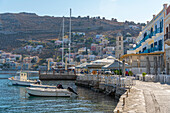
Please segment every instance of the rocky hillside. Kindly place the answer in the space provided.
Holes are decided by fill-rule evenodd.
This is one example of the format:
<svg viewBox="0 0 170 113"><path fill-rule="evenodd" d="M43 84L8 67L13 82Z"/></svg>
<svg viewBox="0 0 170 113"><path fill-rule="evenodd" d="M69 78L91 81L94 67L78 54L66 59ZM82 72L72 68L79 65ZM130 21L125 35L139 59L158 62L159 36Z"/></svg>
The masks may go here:
<svg viewBox="0 0 170 113"><path fill-rule="evenodd" d="M20 45L20 41L16 39L23 39L27 40L29 39L38 40L51 39L58 38L60 34L61 36L62 24L62 17L44 16L39 16L34 13L28 13L22 12L24 13L8 13L0 14L0 49L11 48L15 48ZM129 21L123 22L119 22L118 23L116 19L108 20L104 19L106 18L94 17L88 17L90 16L84 17L79 17L72 17L72 31L79 32L84 32L86 33L86 37L93 37L97 34L102 34L113 37L119 31L125 34L128 32L132 34L132 36L137 36L139 32L141 29L141 24L140 23L136 24L133 22L127 22ZM65 19L65 31L68 32L69 28L69 19L67 16Z"/></svg>

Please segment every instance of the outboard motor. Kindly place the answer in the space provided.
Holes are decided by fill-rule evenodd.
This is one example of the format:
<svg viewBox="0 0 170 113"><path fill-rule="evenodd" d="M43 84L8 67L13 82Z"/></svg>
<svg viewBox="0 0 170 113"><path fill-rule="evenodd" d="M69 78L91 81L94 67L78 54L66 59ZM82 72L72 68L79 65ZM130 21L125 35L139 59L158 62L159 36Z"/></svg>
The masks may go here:
<svg viewBox="0 0 170 113"><path fill-rule="evenodd" d="M77 95L79 95L70 87L66 88L71 92L72 92Z"/></svg>
<svg viewBox="0 0 170 113"><path fill-rule="evenodd" d="M34 84L41 84L41 81L40 80L36 80L38 81Z"/></svg>
<svg viewBox="0 0 170 113"><path fill-rule="evenodd" d="M60 84L58 84L57 87L59 89L64 89L62 85Z"/></svg>

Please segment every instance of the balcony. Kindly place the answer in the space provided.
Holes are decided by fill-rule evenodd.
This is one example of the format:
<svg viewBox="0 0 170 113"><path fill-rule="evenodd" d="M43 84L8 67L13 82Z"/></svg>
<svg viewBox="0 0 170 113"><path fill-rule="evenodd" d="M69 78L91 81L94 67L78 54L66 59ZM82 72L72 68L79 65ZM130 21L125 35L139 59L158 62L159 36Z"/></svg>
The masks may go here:
<svg viewBox="0 0 170 113"><path fill-rule="evenodd" d="M157 30L156 31L154 31L146 36L140 41L139 44L136 45L136 47L132 49L134 50L140 47L143 42L145 42L147 39L152 38L152 36L156 36L157 33L161 33L163 31L162 28L157 28ZM156 48L154 50L152 49L152 50L149 50L149 52L159 51L159 49L156 49ZM170 36L170 34L169 35L167 34L167 36L164 37L167 37ZM170 39L170 37L169 38ZM170 41L170 40L169 41ZM170 43L170 42L169 42ZM161 49L162 49L162 48Z"/></svg>
<svg viewBox="0 0 170 113"><path fill-rule="evenodd" d="M165 45L166 43L169 47L170 45L170 32L169 32L164 35L164 39Z"/></svg>
<svg viewBox="0 0 170 113"><path fill-rule="evenodd" d="M159 51L158 47L156 45L153 49L153 52L158 51Z"/></svg>

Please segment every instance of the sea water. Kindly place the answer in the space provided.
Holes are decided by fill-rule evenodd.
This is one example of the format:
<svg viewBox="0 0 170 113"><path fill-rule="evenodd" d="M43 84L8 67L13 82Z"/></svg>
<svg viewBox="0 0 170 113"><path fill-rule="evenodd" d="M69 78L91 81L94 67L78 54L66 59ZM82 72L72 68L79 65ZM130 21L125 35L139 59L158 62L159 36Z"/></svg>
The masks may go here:
<svg viewBox="0 0 170 113"><path fill-rule="evenodd" d="M66 97L37 97L29 96L26 91L26 87L20 86L13 86L7 78L12 76L8 75L0 75L0 113L42 113L46 112L47 113L52 112L71 113L92 112L100 113L109 112L113 112L114 109L117 103L117 102L113 97L107 96L101 93L97 93L89 89L81 87L76 86L73 81L42 81L42 84L54 85L61 84L66 88L70 86L78 93L78 97L70 97L72 98Z"/></svg>

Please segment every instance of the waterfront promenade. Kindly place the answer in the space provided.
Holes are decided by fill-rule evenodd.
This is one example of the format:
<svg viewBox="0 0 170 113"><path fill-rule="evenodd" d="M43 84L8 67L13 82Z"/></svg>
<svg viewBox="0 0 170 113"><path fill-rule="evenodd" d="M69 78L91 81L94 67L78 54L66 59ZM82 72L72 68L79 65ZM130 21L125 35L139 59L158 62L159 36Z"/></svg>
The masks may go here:
<svg viewBox="0 0 170 113"><path fill-rule="evenodd" d="M146 82L138 81L137 79L135 87L134 85L129 93L128 91L128 98L127 95L127 91L120 99L120 101L117 106L115 110L115 112L118 110L120 110L120 112L129 113L165 113L169 113L170 109L170 85L157 83L151 82ZM124 97L125 99L125 103L124 107L122 107L123 99Z"/></svg>

